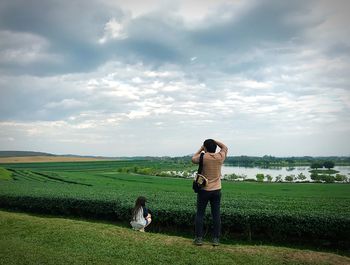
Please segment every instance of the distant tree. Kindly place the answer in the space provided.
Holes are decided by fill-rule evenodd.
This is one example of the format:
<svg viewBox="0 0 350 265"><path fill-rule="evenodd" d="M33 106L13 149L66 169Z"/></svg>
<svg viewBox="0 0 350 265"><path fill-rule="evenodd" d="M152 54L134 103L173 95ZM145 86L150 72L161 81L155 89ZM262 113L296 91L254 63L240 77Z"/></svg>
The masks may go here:
<svg viewBox="0 0 350 265"><path fill-rule="evenodd" d="M321 180L326 182L327 183L333 183L335 181L335 177L331 175L324 174L320 176L320 178Z"/></svg>
<svg viewBox="0 0 350 265"><path fill-rule="evenodd" d="M313 162L312 164L311 162L310 168L318 170L316 169L320 168L323 168L323 164L320 162Z"/></svg>
<svg viewBox="0 0 350 265"><path fill-rule="evenodd" d="M225 179L230 180L238 180L240 176L234 173L230 174L225 175Z"/></svg>
<svg viewBox="0 0 350 265"><path fill-rule="evenodd" d="M271 182L272 180L272 176L268 174L265 176L265 177L268 182Z"/></svg>
<svg viewBox="0 0 350 265"><path fill-rule="evenodd" d="M335 181L344 182L346 181L346 176L345 175L337 174L336 173L335 180Z"/></svg>
<svg viewBox="0 0 350 265"><path fill-rule="evenodd" d="M334 168L335 164L333 161L325 161L323 164L324 167L330 170L332 168Z"/></svg>
<svg viewBox="0 0 350 265"><path fill-rule="evenodd" d="M291 158L289 158L286 160L289 165L291 166L295 164L295 161L293 157Z"/></svg>
<svg viewBox="0 0 350 265"><path fill-rule="evenodd" d="M293 181L295 176L293 175L288 175L285 177L285 181L292 182Z"/></svg>
<svg viewBox="0 0 350 265"><path fill-rule="evenodd" d="M279 176L276 176L275 182L282 182L282 175L277 175Z"/></svg>
<svg viewBox="0 0 350 265"><path fill-rule="evenodd" d="M137 173L143 175L151 175L157 173L151 168L138 168ZM130 168L126 168L127 171L125 172L129 173L130 172Z"/></svg>
<svg viewBox="0 0 350 265"><path fill-rule="evenodd" d="M313 174L312 172L310 176L311 178L311 179L315 181L319 181L320 180L320 176L315 172Z"/></svg>
<svg viewBox="0 0 350 265"><path fill-rule="evenodd" d="M259 182L263 182L264 178L264 174L260 173L259 172L256 176L257 181Z"/></svg>
<svg viewBox="0 0 350 265"><path fill-rule="evenodd" d="M305 180L306 178L306 177L303 173L299 173L297 176L297 179L301 181Z"/></svg>

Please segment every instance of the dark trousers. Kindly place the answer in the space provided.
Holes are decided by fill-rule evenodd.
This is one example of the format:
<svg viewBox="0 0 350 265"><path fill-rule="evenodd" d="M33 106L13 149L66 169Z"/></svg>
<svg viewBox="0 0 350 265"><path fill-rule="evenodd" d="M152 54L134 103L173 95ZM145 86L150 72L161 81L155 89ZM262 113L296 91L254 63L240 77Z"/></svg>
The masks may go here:
<svg viewBox="0 0 350 265"><path fill-rule="evenodd" d="M203 237L203 221L207 204L210 202L212 218L213 220L213 238L219 238L221 226L220 213L221 190L210 191L200 190L197 195L197 211L195 221L195 237Z"/></svg>

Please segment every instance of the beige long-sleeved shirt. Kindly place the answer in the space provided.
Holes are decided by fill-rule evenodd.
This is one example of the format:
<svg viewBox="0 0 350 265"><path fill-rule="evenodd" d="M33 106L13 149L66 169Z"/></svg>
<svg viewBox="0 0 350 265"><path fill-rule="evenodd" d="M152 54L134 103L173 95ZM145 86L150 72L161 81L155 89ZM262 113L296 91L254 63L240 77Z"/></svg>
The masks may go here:
<svg viewBox="0 0 350 265"><path fill-rule="evenodd" d="M228 148L224 145L222 145L221 150L217 153L212 153L206 152L203 157L203 167L202 174L206 177L208 178L208 183L204 188L204 190L209 191L211 191L221 189L221 167L227 155ZM200 153L197 152L192 158L192 162L196 164L199 164Z"/></svg>

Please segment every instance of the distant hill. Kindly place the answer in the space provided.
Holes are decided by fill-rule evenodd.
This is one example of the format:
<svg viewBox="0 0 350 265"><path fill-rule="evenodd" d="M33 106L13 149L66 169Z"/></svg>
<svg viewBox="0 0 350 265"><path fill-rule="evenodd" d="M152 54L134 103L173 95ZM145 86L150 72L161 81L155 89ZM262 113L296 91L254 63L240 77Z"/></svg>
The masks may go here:
<svg viewBox="0 0 350 265"><path fill-rule="evenodd" d="M18 157L35 156L56 156L53 154L43 152L25 151L0 151L0 157Z"/></svg>

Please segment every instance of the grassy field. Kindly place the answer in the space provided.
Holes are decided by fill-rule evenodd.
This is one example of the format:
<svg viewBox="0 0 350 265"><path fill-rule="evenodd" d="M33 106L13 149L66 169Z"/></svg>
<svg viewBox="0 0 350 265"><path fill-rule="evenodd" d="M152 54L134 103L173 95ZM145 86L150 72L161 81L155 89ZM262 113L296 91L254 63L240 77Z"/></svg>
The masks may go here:
<svg viewBox="0 0 350 265"><path fill-rule="evenodd" d="M175 232L192 233L196 199L191 187L191 179L168 178L130 173L136 171L147 171L155 169L159 171L179 170L188 168L189 164L177 163L166 161L111 161L48 163L2 164L1 168L6 168L5 172L11 172L11 180L0 180L0 207L43 213L88 217L109 220L115 220L127 222L130 218L130 211L137 196L144 195L149 199L148 206L153 211L154 221L150 229L159 232L172 230ZM350 185L342 184L298 183L256 183L228 182L223 182L222 210L223 238L235 238L276 242L299 243L304 240L319 247L345 248L349 246L350 230ZM210 215L208 210L206 220L206 228L210 227Z"/></svg>
<svg viewBox="0 0 350 265"><path fill-rule="evenodd" d="M343 265L350 264L350 259L336 254L279 247L265 246L227 245L223 244L218 247L213 247L208 243L201 247L194 246L190 239L174 236L168 236L159 234L135 232L128 228L117 226L113 224L39 216L25 214L0 211L0 264L14 265L23 264L31 265L44 264L126 264L232 264L255 264L259 265L268 264L316 264L320 265L331 264Z"/></svg>

